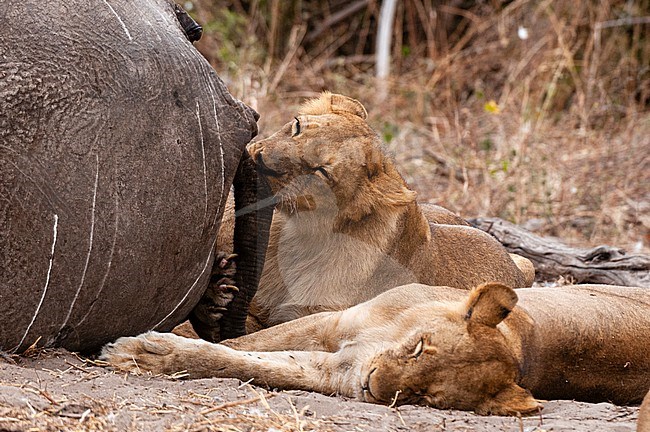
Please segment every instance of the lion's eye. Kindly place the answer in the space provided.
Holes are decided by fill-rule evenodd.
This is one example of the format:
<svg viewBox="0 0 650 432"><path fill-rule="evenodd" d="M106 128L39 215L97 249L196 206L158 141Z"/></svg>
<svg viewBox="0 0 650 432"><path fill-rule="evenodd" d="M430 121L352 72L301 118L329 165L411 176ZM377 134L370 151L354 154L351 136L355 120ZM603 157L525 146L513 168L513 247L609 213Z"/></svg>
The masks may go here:
<svg viewBox="0 0 650 432"><path fill-rule="evenodd" d="M299 119L296 116L295 119L295 123L293 124L292 131L292 137L294 137L301 133L301 127Z"/></svg>
<svg viewBox="0 0 650 432"><path fill-rule="evenodd" d="M412 355L417 358L418 357L422 354L423 350L423 340L421 339L416 346L414 351Z"/></svg>

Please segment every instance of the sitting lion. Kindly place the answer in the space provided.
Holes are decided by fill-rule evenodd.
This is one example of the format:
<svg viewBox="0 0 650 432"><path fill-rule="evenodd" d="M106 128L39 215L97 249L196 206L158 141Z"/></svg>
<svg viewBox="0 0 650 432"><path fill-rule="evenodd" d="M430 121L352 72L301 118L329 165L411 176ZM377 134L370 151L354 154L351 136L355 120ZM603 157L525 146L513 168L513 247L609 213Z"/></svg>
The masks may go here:
<svg viewBox="0 0 650 432"><path fill-rule="evenodd" d="M415 284L394 288L369 301L343 311L318 313L219 344L153 332L134 337L121 338L104 348L102 358L118 369L169 374L183 370L192 378L231 377L274 388L311 390L327 394L335 393L370 402L386 404L417 404L474 411L480 414L511 415L537 412L542 406L536 399L573 399L591 402L609 401L619 404L639 403L650 386L650 346L646 343L650 329L650 291L646 289L597 285L569 286L561 288L532 288L515 291L501 284L487 283L469 291Z"/></svg>
<svg viewBox="0 0 650 432"><path fill-rule="evenodd" d="M320 311L344 309L367 300L393 287L413 282L462 288L493 280L516 287L531 286L535 270L528 259L514 255L510 256L500 243L444 208L429 204L417 205L415 192L409 189L390 158L382 151L381 140L366 122L367 112L357 100L327 92L303 105L299 115L270 137L250 145L249 150L261 173L266 176L279 203L273 218L268 249L259 289L253 300L247 326L249 332L281 323Z"/></svg>

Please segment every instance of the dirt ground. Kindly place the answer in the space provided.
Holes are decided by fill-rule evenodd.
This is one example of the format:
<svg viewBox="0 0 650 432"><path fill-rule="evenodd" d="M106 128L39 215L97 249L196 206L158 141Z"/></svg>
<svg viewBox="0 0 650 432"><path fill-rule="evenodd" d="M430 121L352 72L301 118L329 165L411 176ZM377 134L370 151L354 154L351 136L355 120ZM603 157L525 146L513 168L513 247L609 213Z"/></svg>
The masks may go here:
<svg viewBox="0 0 650 432"><path fill-rule="evenodd" d="M93 361L63 350L41 351L32 357L0 358L0 431L89 430L116 431L343 431L520 431L531 432L554 431L634 431L639 407L620 407L608 403L592 404L570 401L548 401L539 415L523 418L478 416L468 412L438 410L425 407L407 406L392 408L301 391L272 392L232 379L214 379L184 380L182 376L168 377L137 376L114 372Z"/></svg>

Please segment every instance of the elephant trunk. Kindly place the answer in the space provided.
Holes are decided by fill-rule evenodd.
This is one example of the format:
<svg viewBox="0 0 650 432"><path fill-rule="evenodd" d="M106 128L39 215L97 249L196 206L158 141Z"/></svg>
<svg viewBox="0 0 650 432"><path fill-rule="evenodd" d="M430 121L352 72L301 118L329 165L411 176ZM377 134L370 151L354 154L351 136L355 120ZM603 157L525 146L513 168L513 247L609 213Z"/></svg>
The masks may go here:
<svg viewBox="0 0 650 432"><path fill-rule="evenodd" d="M271 190L265 178L257 173L255 166L248 152L244 151L233 182L235 194L235 209L236 213L234 236L234 252L238 257L237 261L236 284L240 289L228 307L220 321L220 338L223 340L245 335L245 325L250 303L257 290L260 277L263 269L273 213L273 203Z"/></svg>

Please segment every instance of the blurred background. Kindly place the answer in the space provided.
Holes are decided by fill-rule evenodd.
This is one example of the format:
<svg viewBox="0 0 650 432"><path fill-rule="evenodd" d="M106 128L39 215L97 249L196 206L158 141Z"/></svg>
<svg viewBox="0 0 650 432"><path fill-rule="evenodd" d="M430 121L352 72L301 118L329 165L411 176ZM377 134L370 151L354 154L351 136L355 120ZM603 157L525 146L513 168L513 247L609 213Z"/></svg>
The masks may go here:
<svg viewBox="0 0 650 432"><path fill-rule="evenodd" d="M266 137L293 118L301 102L325 89L361 100L369 112L369 121L394 157L404 177L417 192L419 200L439 204L465 217L498 216L545 236L556 236L572 246L593 246L604 243L625 248L629 252L650 252L650 0L545 0L541 1L455 0L250 0L178 0L204 28L204 38L196 45L220 75L234 95L260 112L260 137ZM376 61L387 54L388 71Z"/></svg>

